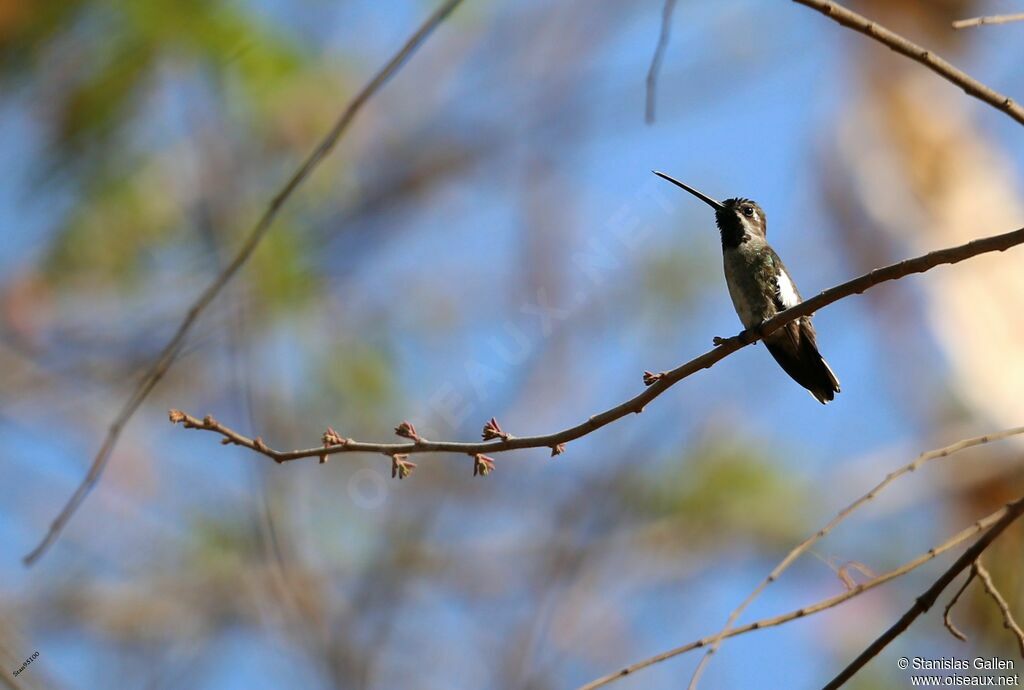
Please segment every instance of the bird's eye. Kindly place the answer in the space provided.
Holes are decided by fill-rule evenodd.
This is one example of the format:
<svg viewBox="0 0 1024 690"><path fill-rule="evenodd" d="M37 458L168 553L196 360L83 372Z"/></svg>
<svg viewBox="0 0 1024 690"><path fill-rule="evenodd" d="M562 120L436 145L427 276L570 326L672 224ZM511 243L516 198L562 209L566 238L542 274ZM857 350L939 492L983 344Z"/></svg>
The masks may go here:
<svg viewBox="0 0 1024 690"><path fill-rule="evenodd" d="M743 208L743 214L747 217L753 217L754 213L753 207L747 206Z"/></svg>

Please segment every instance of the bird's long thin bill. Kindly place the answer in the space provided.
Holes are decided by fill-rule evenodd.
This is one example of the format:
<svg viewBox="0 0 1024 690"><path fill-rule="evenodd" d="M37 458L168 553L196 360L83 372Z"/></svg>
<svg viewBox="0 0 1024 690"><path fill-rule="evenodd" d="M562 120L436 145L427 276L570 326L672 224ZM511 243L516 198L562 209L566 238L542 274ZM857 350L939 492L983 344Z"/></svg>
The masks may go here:
<svg viewBox="0 0 1024 690"><path fill-rule="evenodd" d="M658 176L670 182L687 191L711 206L717 210L723 210L724 206L718 201L683 183L666 174L659 171L651 171Z"/></svg>

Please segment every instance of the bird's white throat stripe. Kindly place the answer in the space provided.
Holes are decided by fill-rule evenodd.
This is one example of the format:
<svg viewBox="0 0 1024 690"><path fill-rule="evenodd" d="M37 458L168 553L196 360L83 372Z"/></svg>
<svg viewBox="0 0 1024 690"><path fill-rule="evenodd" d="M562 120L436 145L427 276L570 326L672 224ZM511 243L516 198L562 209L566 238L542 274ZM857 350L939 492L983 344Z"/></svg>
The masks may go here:
<svg viewBox="0 0 1024 690"><path fill-rule="evenodd" d="M794 306L800 302L799 298L792 282L784 270L780 270L778 277L779 295L781 301L785 308L789 308Z"/></svg>

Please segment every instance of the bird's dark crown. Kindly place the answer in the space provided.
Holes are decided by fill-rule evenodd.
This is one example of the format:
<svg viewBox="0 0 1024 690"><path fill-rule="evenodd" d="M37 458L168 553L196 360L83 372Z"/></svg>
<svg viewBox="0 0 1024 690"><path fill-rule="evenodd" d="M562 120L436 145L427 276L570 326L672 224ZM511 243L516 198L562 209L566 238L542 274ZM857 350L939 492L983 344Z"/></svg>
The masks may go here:
<svg viewBox="0 0 1024 690"><path fill-rule="evenodd" d="M716 223L720 231L723 247L734 248L746 241L752 236L757 236L766 239L766 217L762 208L755 202L746 198L738 197L724 200L720 209L716 210Z"/></svg>

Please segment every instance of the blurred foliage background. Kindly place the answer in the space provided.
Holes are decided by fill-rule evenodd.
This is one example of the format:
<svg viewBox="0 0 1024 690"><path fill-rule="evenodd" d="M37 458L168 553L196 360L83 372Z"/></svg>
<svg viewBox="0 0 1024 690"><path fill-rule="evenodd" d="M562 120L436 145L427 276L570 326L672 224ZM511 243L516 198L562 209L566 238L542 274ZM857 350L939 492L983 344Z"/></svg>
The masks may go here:
<svg viewBox="0 0 1024 690"><path fill-rule="evenodd" d="M649 175L661 168L717 197L752 196L768 210L771 238L807 295L893 260L1021 226L1024 135L1015 123L904 59L788 2L679 3L661 77L656 124L644 125L644 77L659 32L661 2L466 2L361 114L334 154L292 200L249 264L201 319L178 362L131 422L102 480L54 549L30 571L20 563L79 482L117 408L271 197L352 96L434 7L426 2L0 0L0 440L6 486L0 505L0 656L8 686L30 688L565 688L718 629L732 609L790 548L887 473L927 448L1024 422L1024 284L1019 253L991 255L879 288L817 315L821 346L844 384L836 403L823 409L781 373L762 348L749 348L672 390L644 411L575 443L555 460L540 450L499 456L492 476L473 479L471 458L423 456L412 478L392 482L386 458L348 456L282 466L166 423L168 407L206 414L281 448L314 446L327 424L359 440L387 439L404 418L430 438L473 438L492 414L513 434L543 433L575 423L638 392L641 371L671 368L739 330L720 274L717 236L707 210ZM1020 443L977 448L903 480L775 583L744 620L796 608L844 589L831 564L858 561L877 573L911 558L1021 492ZM943 560L827 614L728 641L704 675L703 687L817 687L880 632L945 566ZM852 6L937 51L1001 91L1024 95L1022 24L951 32L951 20L1014 7L970 1L864 0ZM967 645L948 636L934 611L874 662L852 687L890 687L907 682L897 656L1014 655L994 607L974 590L956 611ZM1014 610L1024 613L1019 527L993 547L986 561ZM696 654L618 682L620 688L677 688L690 677ZM37 649L41 656L16 680L9 674Z"/></svg>

